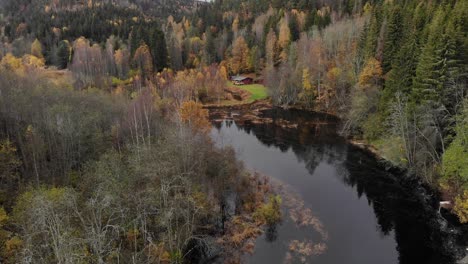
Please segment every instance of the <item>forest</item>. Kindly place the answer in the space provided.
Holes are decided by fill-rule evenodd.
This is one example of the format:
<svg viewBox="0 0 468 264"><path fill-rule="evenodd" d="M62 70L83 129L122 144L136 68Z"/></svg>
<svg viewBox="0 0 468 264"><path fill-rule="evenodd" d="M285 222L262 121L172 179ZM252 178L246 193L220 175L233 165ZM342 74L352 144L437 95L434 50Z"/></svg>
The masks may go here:
<svg viewBox="0 0 468 264"><path fill-rule="evenodd" d="M468 0L403 1L359 0L217 0L202 3L189 0L148 1L136 0L4 0L0 5L0 263L190 263L208 256L193 256L192 247L212 247L205 237L221 238L232 251L241 246L242 236L257 232L259 225L277 221L279 199L269 198L268 185L259 176L250 174L237 159L233 149L217 147L209 137L211 126L205 104L220 104L232 97L226 84L231 76L248 73L266 87L269 101L273 106L323 112L338 116L342 121L340 131L343 136L372 145L381 156L439 191L444 199L454 203L453 211L462 224L468 221ZM229 219L253 214L254 222L237 227ZM234 195L236 206L235 215L229 215L227 203ZM232 264L241 259L231 256Z"/></svg>

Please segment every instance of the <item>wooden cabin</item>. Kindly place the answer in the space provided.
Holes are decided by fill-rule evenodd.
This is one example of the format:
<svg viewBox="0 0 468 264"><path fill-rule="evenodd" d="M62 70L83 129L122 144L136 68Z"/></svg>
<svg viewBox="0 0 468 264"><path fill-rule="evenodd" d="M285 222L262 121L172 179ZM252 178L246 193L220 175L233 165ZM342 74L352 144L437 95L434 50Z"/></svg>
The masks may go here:
<svg viewBox="0 0 468 264"><path fill-rule="evenodd" d="M253 78L244 76L236 75L238 76L233 76L231 77L231 81L236 85L245 85L252 84L253 82Z"/></svg>

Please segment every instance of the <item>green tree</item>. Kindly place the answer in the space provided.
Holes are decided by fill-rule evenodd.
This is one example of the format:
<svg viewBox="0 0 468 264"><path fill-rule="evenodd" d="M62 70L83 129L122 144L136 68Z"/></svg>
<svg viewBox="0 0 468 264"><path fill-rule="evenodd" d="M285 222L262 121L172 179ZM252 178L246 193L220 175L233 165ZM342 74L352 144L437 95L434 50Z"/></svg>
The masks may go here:
<svg viewBox="0 0 468 264"><path fill-rule="evenodd" d="M456 130L456 135L454 139L443 155L442 160L442 170L443 184L450 188L454 188L456 192L461 192L464 190L468 190L468 163L466 159L468 152L468 99L465 99L463 111L457 119Z"/></svg>
<svg viewBox="0 0 468 264"><path fill-rule="evenodd" d="M297 41L300 37L300 31L299 26L296 15L291 15L289 19L289 26L291 38L292 43L293 42Z"/></svg>
<svg viewBox="0 0 468 264"><path fill-rule="evenodd" d="M411 88L413 81L414 76L416 72L416 66L418 61L418 57L419 51L416 40L415 31L410 31L412 32L408 32L403 45L394 59L392 64L392 68L388 74L385 84L384 96L383 97L384 103L388 103L394 97L395 93L399 91L407 96L411 92Z"/></svg>
<svg viewBox="0 0 468 264"><path fill-rule="evenodd" d="M392 9L389 19L388 18L387 27L385 37L382 64L383 72L384 74L390 71L392 63L401 47L400 46L400 41L403 36L403 17L401 13L400 8L398 6Z"/></svg>
<svg viewBox="0 0 468 264"><path fill-rule="evenodd" d="M69 42L65 40L64 40L59 43L56 56L56 66L60 69L65 69L70 61L71 55L71 48Z"/></svg>
<svg viewBox="0 0 468 264"><path fill-rule="evenodd" d="M361 49L360 53L361 53L364 60L366 60L371 57L375 57L377 49L377 44L379 36L381 24L381 8L374 8L373 12L369 22L365 27L363 32L363 36L361 37L361 41L360 45Z"/></svg>
<svg viewBox="0 0 468 264"><path fill-rule="evenodd" d="M428 25L429 34L428 39L423 48L421 54L416 70L416 75L414 81L412 93L412 99L417 102L431 100L436 101L440 99L439 95L443 87L443 66L444 60L442 52L443 48L443 40L444 32L443 28L445 17L444 9L440 7L437 11L433 19L431 24Z"/></svg>

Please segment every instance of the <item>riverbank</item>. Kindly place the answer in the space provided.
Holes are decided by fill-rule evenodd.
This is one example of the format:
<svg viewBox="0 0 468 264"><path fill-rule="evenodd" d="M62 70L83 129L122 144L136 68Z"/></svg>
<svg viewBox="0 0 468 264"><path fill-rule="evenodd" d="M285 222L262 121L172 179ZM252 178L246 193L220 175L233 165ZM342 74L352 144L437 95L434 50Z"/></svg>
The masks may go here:
<svg viewBox="0 0 468 264"><path fill-rule="evenodd" d="M213 123L218 124L226 120L230 120L243 125L250 124L273 124L282 128L297 129L299 125L305 126L310 125L321 126L333 124L337 125L339 121L339 118L333 115L321 112L309 112L294 108L287 109L292 115L280 115L285 112L283 108L273 106L269 99L264 99L248 103L232 105L206 105L205 108L209 110L209 118ZM297 113L302 113L307 113L309 118L302 118L294 115Z"/></svg>

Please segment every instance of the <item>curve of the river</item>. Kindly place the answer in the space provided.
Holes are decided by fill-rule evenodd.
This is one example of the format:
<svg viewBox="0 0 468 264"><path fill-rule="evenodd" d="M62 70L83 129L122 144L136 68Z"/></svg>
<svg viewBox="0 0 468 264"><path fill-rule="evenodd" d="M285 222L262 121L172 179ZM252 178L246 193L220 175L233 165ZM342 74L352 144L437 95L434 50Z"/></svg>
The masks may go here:
<svg viewBox="0 0 468 264"><path fill-rule="evenodd" d="M306 120L327 121L327 116L314 116L308 113L297 112L284 114L284 112L265 113L274 120L283 118L294 119L295 125L288 128L278 126L273 123L237 124L232 121L225 121L216 124L211 133L212 138L220 145L233 147L247 168L269 176L285 190L283 201L284 214L282 223L275 228L268 231L257 239L254 254L244 256L245 263L266 264L272 263L369 264L452 263L456 252L459 248L455 246L456 236L434 207L435 198L419 181L389 172L373 155L350 144L336 134L336 122L314 122L318 125L310 125Z"/></svg>

